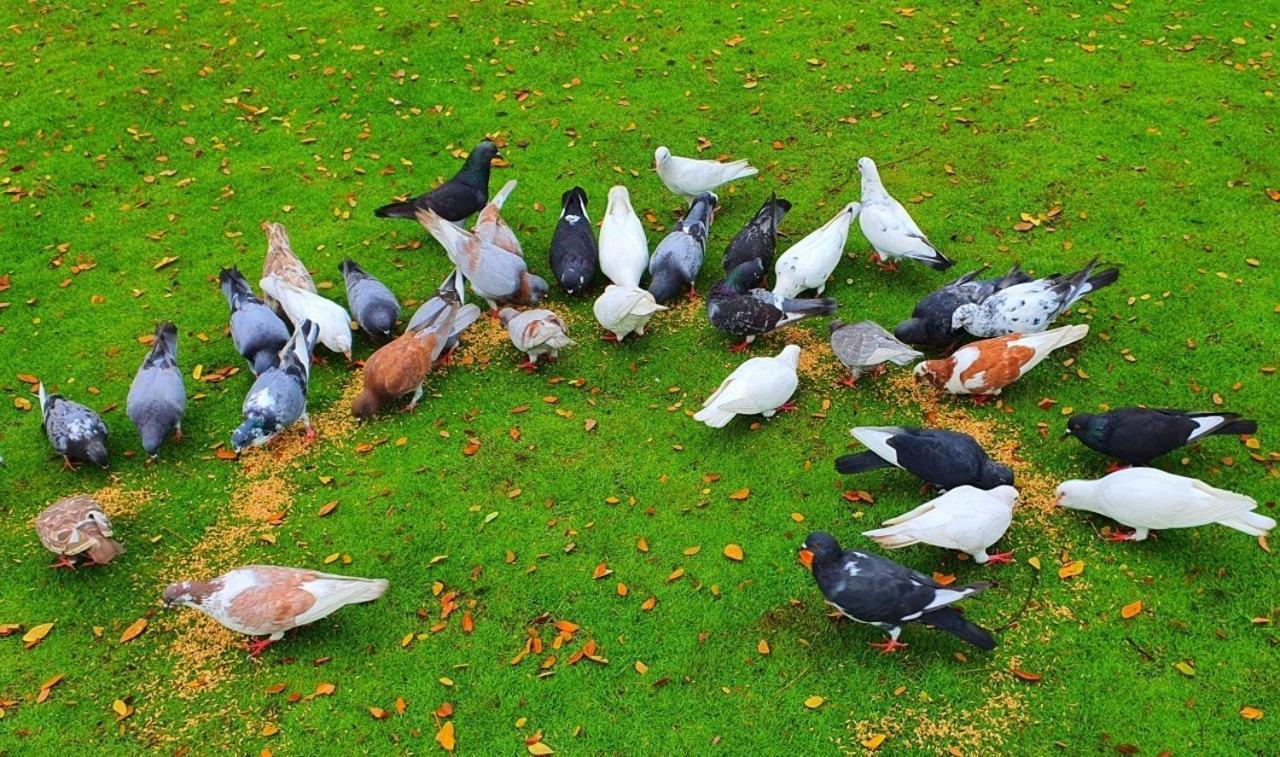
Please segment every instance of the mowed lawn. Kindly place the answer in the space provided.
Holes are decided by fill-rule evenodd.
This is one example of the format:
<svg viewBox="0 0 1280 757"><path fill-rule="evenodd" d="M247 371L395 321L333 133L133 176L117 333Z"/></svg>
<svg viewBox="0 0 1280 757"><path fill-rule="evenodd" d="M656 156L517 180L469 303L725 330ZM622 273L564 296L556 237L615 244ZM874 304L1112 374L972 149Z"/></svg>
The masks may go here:
<svg viewBox="0 0 1280 757"><path fill-rule="evenodd" d="M440 738L467 754L818 753L1271 753L1280 735L1280 568L1257 540L1219 526L1164 533L1142 544L1104 543L1105 519L1049 509L1057 481L1101 476L1108 461L1061 435L1067 414L1135 404L1239 411L1261 424L1252 446L1228 436L1159 460L1158 466L1249 495L1276 516L1280 162L1276 149L1276 3L987 3L911 9L890 3L342 3L223 3L9 4L0 12L0 391L0 555L0 623L19 627L0 641L0 754L109 753L434 753ZM562 191L582 185L597 223L610 185L626 184L655 246L682 210L650 169L655 146L705 158L749 158L762 172L723 191L699 288L715 282L725 245L773 189L793 203L781 245L791 244L859 195L856 158L877 158L886 184L957 267L880 273L856 228L829 288L845 321L870 318L892 328L926 292L978 266L1064 272L1098 256L1124 273L1064 320L1091 324L1089 338L1051 358L986 408L913 390L902 369L852 390L838 388L822 320L792 333L811 354L792 414L711 431L687 417L739 361L696 302L654 318L652 335L620 345L602 343L587 300L549 299L578 342L557 364L526 376L493 323L481 323L452 368L433 377L421 409L358 426L347 417L358 371L333 355L314 370L310 404L321 438L308 448L295 430L275 448L224 459L251 378L228 336L218 268L235 263L256 283L266 245L261 223L281 221L327 296L345 302L338 263L349 255L416 306L451 269L442 251L414 222L374 219L374 207L452 176L466 150L488 135L503 147L491 186L520 181L504 213L543 276ZM1000 548L1016 550L1016 565L980 568L943 550L918 546L893 555L918 571L999 584L965 605L968 617L998 632L1000 647L985 654L948 635L909 626L903 653L879 656L875 629L833 619L795 553L809 530L830 530L848 546L869 547L860 532L923 502L915 478L888 470L842 479L831 467L855 424L963 424L1016 463L1025 500ZM163 586L252 562L390 578L387 596L292 633L254 661L236 647L244 640L190 610L161 610ZM122 406L156 322L175 321L189 399L184 439L148 465ZM52 572L29 521L57 497L99 492L129 552L104 569ZM66 473L42 434L30 376L105 413L112 466ZM45 622L54 627L28 650L21 637ZM754 355L780 351L784 337L758 340ZM374 348L358 333L357 360Z"/></svg>

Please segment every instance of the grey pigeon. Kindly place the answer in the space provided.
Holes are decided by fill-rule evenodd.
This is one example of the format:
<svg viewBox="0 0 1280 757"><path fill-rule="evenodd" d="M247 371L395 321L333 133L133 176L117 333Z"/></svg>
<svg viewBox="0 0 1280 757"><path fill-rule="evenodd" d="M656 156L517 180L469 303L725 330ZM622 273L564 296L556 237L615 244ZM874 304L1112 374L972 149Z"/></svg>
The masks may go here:
<svg viewBox="0 0 1280 757"><path fill-rule="evenodd" d="M885 329L873 321L863 321L853 324L846 324L841 320L835 319L829 323L830 343L834 354L850 371L850 376L840 383L852 387L865 369L876 368L878 373L886 361L902 367L922 357L922 353L910 348L899 341Z"/></svg>
<svg viewBox="0 0 1280 757"><path fill-rule="evenodd" d="M525 305L537 304L546 294L549 287L544 279L529 273L524 259L484 241L474 234L451 223L430 209L418 211L417 219L444 248L449 258L471 284L472 291L487 301L491 309L497 311L498 304Z"/></svg>
<svg viewBox="0 0 1280 757"><path fill-rule="evenodd" d="M952 316L952 327L982 338L1000 337L1015 333L1028 334L1043 332L1076 302L1091 293L1116 281L1120 270L1112 268L1094 274L1098 261L1094 259L1080 271L1069 275L1057 275L1011 286L992 295L979 304L967 304L957 307Z"/></svg>
<svg viewBox="0 0 1280 757"><path fill-rule="evenodd" d="M491 163L494 157L499 157L498 148L493 142L486 140L477 145L468 155L464 165L452 179L430 191L410 200L390 203L374 210L375 217L413 219L420 210L432 210L450 222L456 223L481 210L487 202Z"/></svg>
<svg viewBox="0 0 1280 757"><path fill-rule="evenodd" d="M91 462L105 468L108 462L108 452L105 446L108 430L98 413L79 403L67 399L58 394L47 395L42 381L37 388L43 419L43 428L54 450L64 457L65 466L69 469L73 468L72 462Z"/></svg>
<svg viewBox="0 0 1280 757"><path fill-rule="evenodd" d="M177 361L177 330L173 323L163 323L157 326L151 351L144 360L133 380L127 397L126 412L139 433L144 449L153 459L166 438L174 431L176 440L182 440L181 423L186 405L185 389Z"/></svg>
<svg viewBox="0 0 1280 757"><path fill-rule="evenodd" d="M913 309L912 317L898 324L894 331L895 336L904 343L942 348L955 341L960 332L952 327L952 316L957 308L963 305L980 303L999 291L1015 285L1031 281L1031 277L1023 272L1016 263L1004 276L990 279L977 279L984 269L973 271L938 289L921 299Z"/></svg>
<svg viewBox="0 0 1280 757"><path fill-rule="evenodd" d="M481 316L481 310L473 304L464 304L464 279L460 271L455 268L442 283L435 295L422 304L411 318L405 331L417 331L435 321L438 315L451 305L459 306L443 345L443 353L436 364L448 363L451 354L459 342L459 335Z"/></svg>
<svg viewBox="0 0 1280 757"><path fill-rule="evenodd" d="M379 280L366 272L354 261L348 258L341 262L339 268L345 281L350 312L363 330L378 341L385 341L391 337L401 312L401 306L392 292Z"/></svg>
<svg viewBox="0 0 1280 757"><path fill-rule="evenodd" d="M277 364L258 376L242 405L243 422L231 435L232 448L239 451L251 446L260 446L269 442L300 419L306 426L308 439L314 438L306 408L312 353L319 335L319 327L308 320L301 323L280 353Z"/></svg>
<svg viewBox="0 0 1280 757"><path fill-rule="evenodd" d="M717 196L705 191L694 199L686 215L671 233L664 238L655 249L649 263L651 279L649 290L658 304L664 304L674 299L681 290L687 287L691 290L703 263L706 242L713 220Z"/></svg>
<svg viewBox="0 0 1280 757"><path fill-rule="evenodd" d="M220 272L221 287L230 308L230 325L232 338L238 353L248 361L255 376L260 375L275 364L279 353L289 338L289 330L283 320L259 298L254 294L250 285L234 265Z"/></svg>
<svg viewBox="0 0 1280 757"><path fill-rule="evenodd" d="M889 635L889 641L870 644L885 654L908 645L897 640L903 624L913 622L946 631L983 650L993 649L997 644L989 632L966 619L953 605L990 587L989 583L983 582L957 587L943 586L932 578L880 556L857 550L842 550L836 539L826 532L814 532L806 538L803 548L812 555L812 569L815 580L829 605L851 620L875 626Z"/></svg>

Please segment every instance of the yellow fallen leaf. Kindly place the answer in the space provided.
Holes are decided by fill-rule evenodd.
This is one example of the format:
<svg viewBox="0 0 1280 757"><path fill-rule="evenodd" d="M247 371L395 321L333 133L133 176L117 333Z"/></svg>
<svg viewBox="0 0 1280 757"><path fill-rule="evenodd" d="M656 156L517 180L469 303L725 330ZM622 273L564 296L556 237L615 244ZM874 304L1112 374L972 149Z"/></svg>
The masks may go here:
<svg viewBox="0 0 1280 757"><path fill-rule="evenodd" d="M132 707L121 699L115 699L112 704L112 710L116 713L118 722L129 717L134 711Z"/></svg>
<svg viewBox="0 0 1280 757"><path fill-rule="evenodd" d="M543 742L539 741L527 745L527 750L531 755L542 756L554 754L554 750Z"/></svg>
<svg viewBox="0 0 1280 757"><path fill-rule="evenodd" d="M55 625L51 622L37 625L28 630L22 638L26 649L31 649L47 636Z"/></svg>
<svg viewBox="0 0 1280 757"><path fill-rule="evenodd" d="M746 500L750 495L750 489L745 487L738 490L729 495L729 499L737 501Z"/></svg>
<svg viewBox="0 0 1280 757"><path fill-rule="evenodd" d="M377 720L382 720L388 718L388 712L379 707L371 706L367 708L372 717Z"/></svg>
<svg viewBox="0 0 1280 757"><path fill-rule="evenodd" d="M886 739L886 734L875 734L868 738L861 741L862 746L871 752L877 750Z"/></svg>
<svg viewBox="0 0 1280 757"><path fill-rule="evenodd" d="M1037 571L1041 570L1041 564L1040 560L1037 556L1033 556L1026 561L1031 567Z"/></svg>
<svg viewBox="0 0 1280 757"><path fill-rule="evenodd" d="M769 644L767 640L761 639L757 645L757 650L759 654L767 656L771 653L771 649Z"/></svg>
<svg viewBox="0 0 1280 757"><path fill-rule="evenodd" d="M454 751L456 743L455 736L455 728L452 721L446 721L441 727L437 733L435 738L438 744L445 750L450 752Z"/></svg>
<svg viewBox="0 0 1280 757"><path fill-rule="evenodd" d="M1072 560L1059 568L1058 574L1061 579L1077 576L1082 574L1084 570L1084 562L1081 560Z"/></svg>
<svg viewBox="0 0 1280 757"><path fill-rule="evenodd" d="M637 660L634 665L635 669L638 674L643 675L647 673L649 669L647 665L641 661Z"/></svg>
<svg viewBox="0 0 1280 757"><path fill-rule="evenodd" d="M1250 706L1245 706L1239 711L1241 716L1245 719L1255 721L1263 719L1264 714L1261 709Z"/></svg>
<svg viewBox="0 0 1280 757"><path fill-rule="evenodd" d="M826 701L824 697L816 695L812 695L803 701L804 706L809 709L816 709L822 706Z"/></svg>
<svg viewBox="0 0 1280 757"><path fill-rule="evenodd" d="M1193 677L1197 674L1193 666L1185 661L1180 661L1174 664L1176 670L1185 676Z"/></svg>

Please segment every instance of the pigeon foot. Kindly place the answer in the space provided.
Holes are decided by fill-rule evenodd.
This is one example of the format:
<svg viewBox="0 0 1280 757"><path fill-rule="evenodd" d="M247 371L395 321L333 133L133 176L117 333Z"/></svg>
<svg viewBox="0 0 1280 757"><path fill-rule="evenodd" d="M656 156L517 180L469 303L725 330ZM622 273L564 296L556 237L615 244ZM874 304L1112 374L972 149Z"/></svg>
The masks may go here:
<svg viewBox="0 0 1280 757"><path fill-rule="evenodd" d="M994 399L995 395L991 394L976 394L971 396L975 406L984 406L991 402Z"/></svg>
<svg viewBox="0 0 1280 757"><path fill-rule="evenodd" d="M883 642L869 642L869 646L880 650L880 654L888 654L893 653L900 649L906 648L908 645L891 638Z"/></svg>
<svg viewBox="0 0 1280 757"><path fill-rule="evenodd" d="M455 352L457 348L455 347L450 349L439 357L436 362L436 365L441 366L449 366L453 361Z"/></svg>
<svg viewBox="0 0 1280 757"><path fill-rule="evenodd" d="M1104 471L1108 474L1127 469L1132 466L1130 466L1112 460Z"/></svg>
<svg viewBox="0 0 1280 757"><path fill-rule="evenodd" d="M850 374L836 381L837 386L849 388L856 388L857 384L857 379Z"/></svg>
<svg viewBox="0 0 1280 757"><path fill-rule="evenodd" d="M255 658L261 655L274 641L268 637L263 639L254 640L246 643L244 648L249 652L249 658Z"/></svg>
<svg viewBox="0 0 1280 757"><path fill-rule="evenodd" d="M606 331L601 337L603 341L613 343L617 343L620 341L618 337L615 333L610 331Z"/></svg>
<svg viewBox="0 0 1280 757"><path fill-rule="evenodd" d="M66 555L59 555L59 559L48 567L52 569L57 569L66 568L74 571L76 568L74 561L70 560Z"/></svg>
<svg viewBox="0 0 1280 757"><path fill-rule="evenodd" d="M315 430L311 426L307 426L304 435L304 440L308 443L314 442L317 438L317 434Z"/></svg>
<svg viewBox="0 0 1280 757"><path fill-rule="evenodd" d="M740 343L734 344L729 348L732 353L741 353L747 351L749 348L751 343L749 340L745 340Z"/></svg>
<svg viewBox="0 0 1280 757"><path fill-rule="evenodd" d="M63 458L64 462L63 467L64 470L73 472L76 470L76 466L72 462L69 457L64 455Z"/></svg>
<svg viewBox="0 0 1280 757"><path fill-rule="evenodd" d="M1105 536L1104 539L1109 542L1124 542L1134 540L1134 532L1131 531L1127 532L1116 530Z"/></svg>
<svg viewBox="0 0 1280 757"><path fill-rule="evenodd" d="M797 411L797 406L794 400L790 400L777 408L775 412L786 413Z"/></svg>
<svg viewBox="0 0 1280 757"><path fill-rule="evenodd" d="M524 370L527 374L531 374L535 372L537 368L537 364L529 359L524 362L519 364L517 368Z"/></svg>
<svg viewBox="0 0 1280 757"><path fill-rule="evenodd" d="M986 563L987 565L998 564L1012 564L1013 560L1013 551L989 555Z"/></svg>

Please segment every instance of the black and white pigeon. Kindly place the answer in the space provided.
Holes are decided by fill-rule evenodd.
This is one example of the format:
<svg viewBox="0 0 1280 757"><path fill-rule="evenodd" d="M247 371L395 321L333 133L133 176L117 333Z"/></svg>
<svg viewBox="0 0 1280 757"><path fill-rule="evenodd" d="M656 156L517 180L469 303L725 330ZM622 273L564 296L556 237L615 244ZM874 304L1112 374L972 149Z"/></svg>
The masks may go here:
<svg viewBox="0 0 1280 757"><path fill-rule="evenodd" d="M362 329L377 341L385 341L391 337L401 313L401 306L392 291L379 280L365 271L354 261L348 258L340 263L339 269L343 276L347 292L347 298L351 313Z"/></svg>
<svg viewBox="0 0 1280 757"><path fill-rule="evenodd" d="M255 376L259 375L276 363L279 353L289 338L289 330L283 320L254 293L249 283L236 267L221 269L220 277L221 288L230 308L230 326L233 342L238 353L248 361Z"/></svg>
<svg viewBox="0 0 1280 757"><path fill-rule="evenodd" d="M1015 333L1030 334L1044 331L1076 302L1089 294L1115 282L1119 275L1119 270L1114 268L1093 273L1099 261L1095 259L1075 274L1053 276L1015 285L994 293L979 304L965 304L956 308L952 316L952 327L982 338L1000 337Z"/></svg>
<svg viewBox="0 0 1280 757"><path fill-rule="evenodd" d="M760 262L762 272L769 270L773 264L778 233L778 227L782 219L792 206L788 200L778 198L774 192L769 199L763 204L754 217L743 227L726 248L723 259L723 266L726 274L730 273L743 263L753 260ZM764 286L763 272L759 280L749 284L751 288Z"/></svg>
<svg viewBox="0 0 1280 757"><path fill-rule="evenodd" d="M479 307L473 304L463 304L465 299L465 281L461 272L455 268L442 283L435 295L421 305L410 320L406 331L416 331L435 322L439 315L451 306L458 307L442 347L443 352L436 361L437 366L448 363L459 341L460 334L473 324L482 313Z"/></svg>
<svg viewBox="0 0 1280 757"><path fill-rule="evenodd" d="M961 331L952 327L952 316L957 308L966 304L979 304L997 292L1012 286L1033 280L1015 264L1004 276L990 279L977 279L984 269L971 272L922 298L913 309L912 317L895 326L894 335L901 341L910 344L943 348L955 341Z"/></svg>
<svg viewBox="0 0 1280 757"><path fill-rule="evenodd" d="M453 178L428 192L410 200L393 202L375 209L374 216L384 218L415 219L418 210L429 209L450 222L460 222L483 208L488 201L491 160L499 156L498 148L493 142L486 140L477 145L468 155L464 165Z"/></svg>
<svg viewBox="0 0 1280 757"><path fill-rule="evenodd" d="M69 400L59 394L47 395L42 382L38 386L38 395L41 408L45 433L54 450L63 457L66 468L73 469L73 462L91 462L105 468L108 463L108 452L105 446L108 429L98 413L79 403Z"/></svg>
<svg viewBox="0 0 1280 757"><path fill-rule="evenodd" d="M784 325L810 317L834 314L837 308L837 302L831 298L797 299L786 298L762 288L750 288L751 282L759 280L762 274L759 261L749 260L739 265L725 278L712 287L707 299L707 309L709 320L717 329L744 340L730 349L736 352L744 351L756 337L770 332Z"/></svg>
<svg viewBox="0 0 1280 757"><path fill-rule="evenodd" d="M863 452L841 456L834 461L837 472L851 474L893 465L907 471L942 490L967 485L986 490L1015 483L1010 468L993 460L971 436L963 433L938 429L902 427L854 427L850 433L869 449Z"/></svg>
<svg viewBox="0 0 1280 757"><path fill-rule="evenodd" d="M875 626L889 635L888 641L869 644L887 654L908 645L898 641L903 623L918 623L948 632L985 651L995 648L996 642L990 632L964 618L954 604L989 588L991 583L981 582L959 587L945 587L930 577L877 555L856 550L843 550L833 536L824 532L814 532L807 537L802 548L812 555L811 568L816 581L828 604L850 620Z"/></svg>
<svg viewBox="0 0 1280 757"><path fill-rule="evenodd" d="M706 242L712 223L717 196L705 191L694 199L685 216L677 225L675 229L662 240L655 249L649 263L650 281L649 290L659 304L670 302L686 287L693 293L694 282L703 263Z"/></svg>
<svg viewBox="0 0 1280 757"><path fill-rule="evenodd" d="M562 211L551 242L550 257L551 268L560 286L571 296L581 295L593 283L599 263L599 255L596 239L587 212L587 196L585 190L576 186L562 195Z"/></svg>
<svg viewBox="0 0 1280 757"><path fill-rule="evenodd" d="M1180 410L1141 408L1136 407L1116 409L1099 415L1077 414L1068 419L1066 432L1091 449L1133 465L1147 465L1154 459L1186 445L1212 435L1249 435L1257 433L1257 423L1232 413L1196 412Z"/></svg>
<svg viewBox="0 0 1280 757"><path fill-rule="evenodd" d="M319 336L319 326L308 320L302 322L281 351L276 365L259 375L245 399L242 408L243 421L231 435L231 444L236 451L263 445L300 420L306 425L308 440L315 438L306 409L310 369L313 351Z"/></svg>
<svg viewBox="0 0 1280 757"><path fill-rule="evenodd" d="M136 373L127 397L126 413L139 433L144 449L150 457L155 458L160 447L172 431L179 442L182 438L181 423L186 408L186 399L182 376L177 364L177 330L173 323L163 323L157 326L151 350Z"/></svg>

